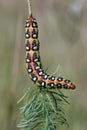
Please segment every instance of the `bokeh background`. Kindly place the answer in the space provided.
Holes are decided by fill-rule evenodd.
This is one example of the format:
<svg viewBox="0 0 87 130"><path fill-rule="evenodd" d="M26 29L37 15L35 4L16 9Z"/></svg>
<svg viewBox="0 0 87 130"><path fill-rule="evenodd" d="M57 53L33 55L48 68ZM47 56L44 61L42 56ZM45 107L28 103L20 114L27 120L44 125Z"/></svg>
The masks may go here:
<svg viewBox="0 0 87 130"><path fill-rule="evenodd" d="M59 129L66 130L87 130L87 0L32 0L32 10L33 14L37 19L39 26L39 37L41 45L40 46L40 51L43 64L45 69L48 67L49 74L53 73L58 65L59 63L60 68L57 75L61 75L66 78L71 79L76 85L76 90L72 91L67 90L67 93L65 90L64 92L69 98L70 105L65 105L66 116L70 125L69 129L65 126L59 126ZM27 88L34 85L28 77L25 67L25 55L24 34L24 30L25 20L28 15L27 0L0 0L0 130L18 130L18 128L16 127L20 120L20 114L19 107L24 104L17 104L18 99L26 92Z"/></svg>

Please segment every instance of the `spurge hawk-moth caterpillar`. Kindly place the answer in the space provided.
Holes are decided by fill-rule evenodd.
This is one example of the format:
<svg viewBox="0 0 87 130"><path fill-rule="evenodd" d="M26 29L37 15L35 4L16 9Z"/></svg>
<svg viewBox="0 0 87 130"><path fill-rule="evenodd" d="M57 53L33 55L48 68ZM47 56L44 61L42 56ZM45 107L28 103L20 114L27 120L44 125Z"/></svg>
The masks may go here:
<svg viewBox="0 0 87 130"><path fill-rule="evenodd" d="M59 89L63 88L68 89L75 89L75 86L70 80L64 79L61 77L56 77L51 75L51 76L48 74L46 72L43 68L40 57L40 51L39 53L40 44L38 38L38 26L37 22L35 18L33 18L33 16L31 12L30 3L29 4L29 16L26 21L25 26L25 40L26 56L26 68L29 75L29 76L34 83L38 86L44 88L50 89L54 89L58 88Z"/></svg>

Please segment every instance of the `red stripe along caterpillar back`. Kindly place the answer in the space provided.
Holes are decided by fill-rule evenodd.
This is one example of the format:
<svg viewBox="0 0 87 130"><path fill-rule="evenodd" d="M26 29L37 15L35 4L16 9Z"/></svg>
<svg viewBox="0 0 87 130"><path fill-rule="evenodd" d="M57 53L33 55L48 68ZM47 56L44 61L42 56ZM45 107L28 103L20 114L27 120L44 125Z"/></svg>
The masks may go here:
<svg viewBox="0 0 87 130"><path fill-rule="evenodd" d="M26 68L29 75L29 76L34 83L38 86L42 88L53 89L57 89L55 88L62 89L60 88L69 89L75 89L75 86L70 80L64 79L61 77L56 77L51 75L51 76L48 74L46 72L43 68L40 57L40 51L39 53L40 44L38 38L38 25L36 20L33 16L31 12L30 2L28 0L29 12L29 16L26 21L25 26L25 41L26 57Z"/></svg>

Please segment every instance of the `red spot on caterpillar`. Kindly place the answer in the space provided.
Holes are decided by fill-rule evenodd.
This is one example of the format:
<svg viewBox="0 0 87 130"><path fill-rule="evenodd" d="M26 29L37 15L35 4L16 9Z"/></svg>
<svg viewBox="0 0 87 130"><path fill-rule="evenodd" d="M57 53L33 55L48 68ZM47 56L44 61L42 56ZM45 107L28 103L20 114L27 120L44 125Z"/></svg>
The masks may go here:
<svg viewBox="0 0 87 130"><path fill-rule="evenodd" d="M74 90L76 87L75 85L71 83L69 87L71 87L69 88Z"/></svg>

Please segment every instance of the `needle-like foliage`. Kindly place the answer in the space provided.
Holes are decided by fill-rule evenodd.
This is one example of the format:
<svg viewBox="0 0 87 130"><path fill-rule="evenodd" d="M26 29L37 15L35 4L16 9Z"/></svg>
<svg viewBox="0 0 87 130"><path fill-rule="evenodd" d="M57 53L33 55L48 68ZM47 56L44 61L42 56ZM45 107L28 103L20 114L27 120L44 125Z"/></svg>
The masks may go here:
<svg viewBox="0 0 87 130"><path fill-rule="evenodd" d="M63 106L63 104L68 103L66 99L68 97L64 96L64 95L61 91L57 90L38 89L37 87L31 87L33 88L29 89L23 98L26 99L25 104L24 106L20 108L20 110L23 116L22 118L23 118L18 126L22 130L57 130L56 125L57 127L58 123L62 124L66 124L68 125L67 121L65 117L64 109L62 108Z"/></svg>

